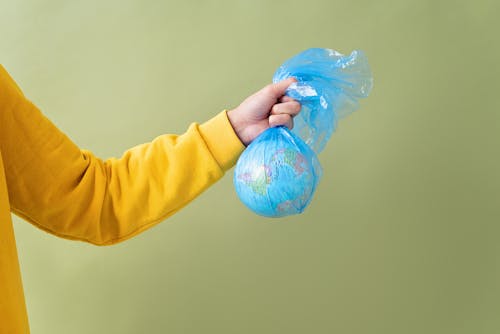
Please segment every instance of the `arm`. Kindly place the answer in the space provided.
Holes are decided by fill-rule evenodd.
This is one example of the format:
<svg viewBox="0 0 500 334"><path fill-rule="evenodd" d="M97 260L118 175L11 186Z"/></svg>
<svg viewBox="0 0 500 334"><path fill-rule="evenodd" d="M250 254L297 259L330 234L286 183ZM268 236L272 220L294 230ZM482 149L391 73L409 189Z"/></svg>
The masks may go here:
<svg viewBox="0 0 500 334"><path fill-rule="evenodd" d="M255 110L255 106L245 108L245 102L239 107L227 113L223 112L201 125L193 123L183 135L163 135L150 142L127 150L120 159L101 160L88 151L79 149L69 138L60 131L26 98L4 69L0 67L0 151L3 157L12 211L42 229L61 237L85 241L100 245L112 244L134 236L176 212L212 184L222 177L225 171L232 167L245 145L273 122L268 119L272 105L261 107L267 113L257 121L248 118L249 109ZM291 118L275 115L275 123L290 123ZM285 108L277 108L273 113L282 114ZM285 87L281 92L277 90L272 93L283 95ZM272 96L273 104L277 103L277 97Z"/></svg>

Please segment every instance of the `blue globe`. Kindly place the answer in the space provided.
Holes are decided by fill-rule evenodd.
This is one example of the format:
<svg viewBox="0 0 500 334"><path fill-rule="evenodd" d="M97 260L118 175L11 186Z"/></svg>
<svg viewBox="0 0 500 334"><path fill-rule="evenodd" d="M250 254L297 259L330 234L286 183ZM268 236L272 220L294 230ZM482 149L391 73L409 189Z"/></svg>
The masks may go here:
<svg viewBox="0 0 500 334"><path fill-rule="evenodd" d="M310 203L322 173L321 167L316 155L299 137L284 127L277 127L266 130L251 143L241 155L236 166L233 180L236 191L241 201L254 212L260 215L268 217L281 217L301 213Z"/></svg>

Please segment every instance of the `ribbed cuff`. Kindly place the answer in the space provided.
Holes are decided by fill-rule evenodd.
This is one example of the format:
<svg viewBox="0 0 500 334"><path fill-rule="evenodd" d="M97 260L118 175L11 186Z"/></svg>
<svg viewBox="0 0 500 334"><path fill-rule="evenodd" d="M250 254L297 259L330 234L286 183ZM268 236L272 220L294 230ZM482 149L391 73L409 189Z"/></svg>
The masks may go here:
<svg viewBox="0 0 500 334"><path fill-rule="evenodd" d="M239 156L245 148L244 144L240 140L237 136L227 116L227 111L225 110L208 121L200 125L200 132L209 149L223 171L226 171L234 166Z"/></svg>

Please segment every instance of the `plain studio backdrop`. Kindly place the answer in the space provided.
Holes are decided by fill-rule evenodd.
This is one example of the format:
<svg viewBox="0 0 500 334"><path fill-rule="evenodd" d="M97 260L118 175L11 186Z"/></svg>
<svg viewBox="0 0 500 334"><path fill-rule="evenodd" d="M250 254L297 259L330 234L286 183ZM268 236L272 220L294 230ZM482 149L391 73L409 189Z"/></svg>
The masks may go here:
<svg viewBox="0 0 500 334"><path fill-rule="evenodd" d="M52 237L18 218L14 221L32 333L83 333L339 333L345 334L500 333L500 121L499 110L500 45L497 1L263 1L179 1L109 0L72 1L0 0L0 60L35 104L82 148L90 149L102 158L118 157L127 149L164 133L182 133L192 121L203 122L225 108L232 108L250 94L270 82L273 72L284 60L309 47L328 47L346 54L357 48L366 52L374 74L374 90L355 113L343 120L320 158L325 173L312 203L303 215L273 220L255 215L239 202L232 185L232 171L178 214L150 230L119 245L102 248Z"/></svg>

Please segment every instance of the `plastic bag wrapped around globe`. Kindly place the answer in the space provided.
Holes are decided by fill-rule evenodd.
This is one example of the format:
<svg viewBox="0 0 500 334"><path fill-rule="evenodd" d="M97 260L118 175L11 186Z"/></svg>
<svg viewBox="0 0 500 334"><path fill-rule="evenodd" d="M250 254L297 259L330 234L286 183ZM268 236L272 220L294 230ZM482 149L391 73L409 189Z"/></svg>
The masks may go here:
<svg viewBox="0 0 500 334"><path fill-rule="evenodd" d="M284 127L270 128L257 137L246 149L238 160L233 179L236 191L241 201L255 213L270 217L279 217L301 213L310 202L322 175L321 167L316 154L322 151L335 129L337 121L358 108L358 98L367 97L372 87L372 78L367 59L361 51L354 51L347 57L333 50L314 48L305 51L291 58L278 68L273 77L273 82L278 82L292 76L298 80L287 89L286 94L301 103L301 110L294 120L294 129L291 131Z"/></svg>
<svg viewBox="0 0 500 334"><path fill-rule="evenodd" d="M313 48L304 51L286 61L278 68L273 77L273 82L278 82L290 77L296 78L298 82L291 85L285 94L300 102L302 106L301 111L295 118L293 131L297 134L317 153L321 152L334 131L338 120L351 113L359 107L358 99L367 97L371 90L373 84L373 80L367 59L363 52L355 50L348 57L331 49Z"/></svg>
<svg viewBox="0 0 500 334"><path fill-rule="evenodd" d="M286 128L282 126L268 129L261 134L247 147L238 160L233 180L236 191L242 202L256 213L268 217L279 217L301 213L307 206L311 200L322 173L322 169L315 153L298 137Z"/></svg>

